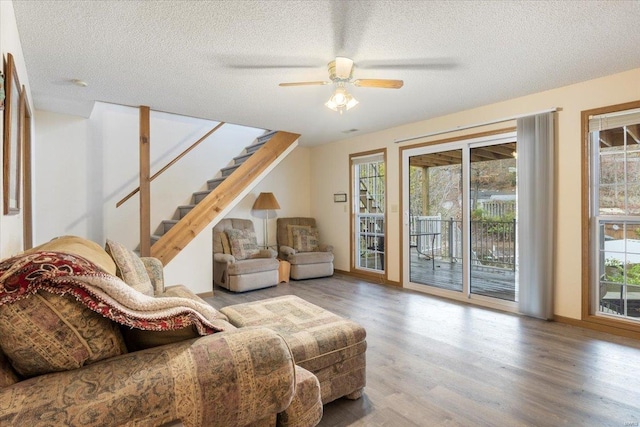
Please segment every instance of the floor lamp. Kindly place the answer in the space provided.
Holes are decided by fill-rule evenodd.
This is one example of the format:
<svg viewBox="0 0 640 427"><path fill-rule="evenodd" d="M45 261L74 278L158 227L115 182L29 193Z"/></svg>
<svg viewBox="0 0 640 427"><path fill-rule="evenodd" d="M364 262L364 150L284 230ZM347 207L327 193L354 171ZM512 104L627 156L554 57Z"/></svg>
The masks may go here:
<svg viewBox="0 0 640 427"><path fill-rule="evenodd" d="M272 210L280 209L280 206L273 193L269 192L264 192L259 194L253 206L253 210L262 210L266 211L266 215L264 219L263 232L264 244L265 248L268 248L268 227L269 211Z"/></svg>

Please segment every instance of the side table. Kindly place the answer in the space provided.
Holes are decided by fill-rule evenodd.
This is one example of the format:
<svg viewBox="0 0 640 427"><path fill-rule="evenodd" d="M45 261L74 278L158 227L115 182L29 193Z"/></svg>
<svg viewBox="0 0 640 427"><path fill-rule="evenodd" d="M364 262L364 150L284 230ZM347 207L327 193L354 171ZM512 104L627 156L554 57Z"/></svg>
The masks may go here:
<svg viewBox="0 0 640 427"><path fill-rule="evenodd" d="M287 261L283 260L279 260L278 281L280 283L288 283L290 278L290 263Z"/></svg>

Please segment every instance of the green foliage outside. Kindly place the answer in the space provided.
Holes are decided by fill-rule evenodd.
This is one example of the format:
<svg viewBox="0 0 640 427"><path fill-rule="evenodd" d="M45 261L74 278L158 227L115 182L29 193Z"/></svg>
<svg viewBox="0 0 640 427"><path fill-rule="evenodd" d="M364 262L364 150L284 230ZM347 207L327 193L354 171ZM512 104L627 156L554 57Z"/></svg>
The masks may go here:
<svg viewBox="0 0 640 427"><path fill-rule="evenodd" d="M608 282L621 283L625 283L624 276L626 269L626 283L629 285L640 285L640 264L624 264L616 259L610 258L605 260L605 271L604 280Z"/></svg>

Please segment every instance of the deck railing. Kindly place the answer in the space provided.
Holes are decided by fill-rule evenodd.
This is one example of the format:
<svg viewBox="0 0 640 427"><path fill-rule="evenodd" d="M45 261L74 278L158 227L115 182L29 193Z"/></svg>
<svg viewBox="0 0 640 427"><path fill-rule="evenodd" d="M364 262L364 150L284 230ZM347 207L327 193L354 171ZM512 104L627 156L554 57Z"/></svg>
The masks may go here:
<svg viewBox="0 0 640 427"><path fill-rule="evenodd" d="M516 221L471 220L470 225L471 247L471 260L473 266L480 266L492 268L515 270L516 266ZM453 219L439 219L435 217L417 217L412 217L410 235L415 236L410 239L411 246L419 248L421 253L429 255L431 251L431 244L434 243L434 255L450 262L462 262L462 221ZM421 237L420 232L426 230L438 230L439 234L434 238L428 235ZM428 226L420 223L428 221Z"/></svg>

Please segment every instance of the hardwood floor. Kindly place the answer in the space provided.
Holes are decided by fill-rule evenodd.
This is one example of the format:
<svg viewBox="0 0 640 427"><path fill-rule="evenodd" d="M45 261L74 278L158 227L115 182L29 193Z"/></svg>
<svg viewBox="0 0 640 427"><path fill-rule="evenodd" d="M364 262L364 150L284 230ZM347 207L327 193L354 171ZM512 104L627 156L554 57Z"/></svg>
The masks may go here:
<svg viewBox="0 0 640 427"><path fill-rule="evenodd" d="M237 295L217 288L214 297L206 298L215 308L282 295L292 294L359 323L367 329L367 384L363 398L355 401L340 399L325 406L321 426L534 426L640 426L640 341L620 337L554 322L548 322L454 302L403 289L370 283L337 274L333 278L301 281Z"/></svg>

